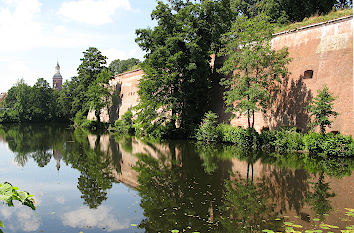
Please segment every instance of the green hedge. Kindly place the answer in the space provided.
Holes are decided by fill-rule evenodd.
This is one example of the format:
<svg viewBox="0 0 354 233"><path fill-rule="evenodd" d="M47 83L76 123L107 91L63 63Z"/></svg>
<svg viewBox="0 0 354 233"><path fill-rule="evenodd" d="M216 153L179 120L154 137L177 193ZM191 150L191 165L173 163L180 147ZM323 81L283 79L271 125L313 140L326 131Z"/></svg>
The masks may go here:
<svg viewBox="0 0 354 233"><path fill-rule="evenodd" d="M314 154L325 157L326 156L332 156L349 157L354 156L354 142L351 136L346 136L339 134L335 134L331 133L327 134L323 134L312 132L304 135L303 139L305 148L309 153Z"/></svg>
<svg viewBox="0 0 354 233"><path fill-rule="evenodd" d="M289 152L302 150L304 149L303 136L302 134L297 132L295 128L283 128L279 130L264 130L261 134L262 148L266 148L274 151L283 152Z"/></svg>

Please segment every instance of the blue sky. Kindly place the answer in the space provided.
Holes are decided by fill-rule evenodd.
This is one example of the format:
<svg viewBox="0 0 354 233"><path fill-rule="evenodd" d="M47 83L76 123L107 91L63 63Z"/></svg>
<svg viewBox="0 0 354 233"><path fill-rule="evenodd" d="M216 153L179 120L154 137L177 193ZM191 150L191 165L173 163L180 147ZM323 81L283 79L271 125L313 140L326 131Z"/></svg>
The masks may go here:
<svg viewBox="0 0 354 233"><path fill-rule="evenodd" d="M140 28L152 27L154 23L151 19L150 15L157 2L153 0L65 0L61 1L51 0L0 0L0 92L5 92L22 77L28 85L33 85L39 77L45 78L52 86L52 76L54 75L56 62L59 61L62 75L65 81L76 75L76 71L85 50L90 47L97 47L108 59L108 63L115 59L126 59L132 57L142 59L144 54L135 42L135 29Z"/></svg>

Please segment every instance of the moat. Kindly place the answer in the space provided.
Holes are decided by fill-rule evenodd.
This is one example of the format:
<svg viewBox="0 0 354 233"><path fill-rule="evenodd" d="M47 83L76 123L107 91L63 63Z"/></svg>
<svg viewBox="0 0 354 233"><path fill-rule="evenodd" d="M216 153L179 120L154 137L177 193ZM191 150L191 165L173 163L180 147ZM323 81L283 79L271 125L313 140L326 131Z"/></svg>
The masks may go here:
<svg viewBox="0 0 354 233"><path fill-rule="evenodd" d="M95 135L60 124L27 124L23 125L0 125L0 170L1 182L8 182L34 195L37 210L33 211L29 208L16 203L14 207L0 206L0 219L5 225L4 232L175 232L239 232L340 232L344 230L354 230L354 160L337 158L317 159L300 154L267 154L259 152L250 152L228 145L199 143L192 141L147 142L136 138L122 137L107 134Z"/></svg>

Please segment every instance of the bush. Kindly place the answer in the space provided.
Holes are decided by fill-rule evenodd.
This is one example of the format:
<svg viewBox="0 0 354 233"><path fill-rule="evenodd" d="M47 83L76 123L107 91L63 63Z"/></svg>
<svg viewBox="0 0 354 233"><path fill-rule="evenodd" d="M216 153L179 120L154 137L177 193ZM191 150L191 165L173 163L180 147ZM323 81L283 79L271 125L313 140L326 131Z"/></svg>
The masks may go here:
<svg viewBox="0 0 354 233"><path fill-rule="evenodd" d="M196 131L195 136L196 139L200 141L213 142L219 141L220 137L220 135L219 131L217 127L218 126L217 121L218 115L210 111L206 113L205 114L205 115L200 126L199 127Z"/></svg>
<svg viewBox="0 0 354 233"><path fill-rule="evenodd" d="M305 148L310 152L308 153L319 155L323 157L329 156L333 156L348 157L354 156L354 142L351 136L345 136L340 134L336 134L331 133L327 134L323 134L312 132L305 135L303 141L304 139Z"/></svg>
<svg viewBox="0 0 354 233"><path fill-rule="evenodd" d="M0 123L14 123L19 121L18 117L15 111L12 110L12 111L5 110L0 112Z"/></svg>
<svg viewBox="0 0 354 233"><path fill-rule="evenodd" d="M157 122L153 123L142 123L134 124L133 126L135 134L135 136L145 138L157 139L157 140L169 138L173 135L173 126L170 124L166 124L164 125L160 122Z"/></svg>
<svg viewBox="0 0 354 233"><path fill-rule="evenodd" d="M303 136L302 134L297 132L295 128L283 128L279 130L265 131L263 131L261 135L261 139L263 148L266 148L280 152L289 152L294 151L303 150L304 146L303 140Z"/></svg>
<svg viewBox="0 0 354 233"><path fill-rule="evenodd" d="M130 135L134 134L133 121L132 122L133 113L130 111L132 110L129 110L122 115L122 119L118 120L116 120L114 129L118 132L117 133L125 134L129 134Z"/></svg>
<svg viewBox="0 0 354 233"><path fill-rule="evenodd" d="M85 128L91 130L89 131L94 131L106 129L108 125L106 123L89 120L87 120L86 116L80 111L76 113L74 120L74 127L77 128Z"/></svg>
<svg viewBox="0 0 354 233"><path fill-rule="evenodd" d="M231 143L233 143L243 147L259 147L260 143L259 136L255 129L251 128L246 129L239 127L234 127L230 125L225 124L221 124L217 127L217 131L219 131L219 135L221 136L221 141Z"/></svg>

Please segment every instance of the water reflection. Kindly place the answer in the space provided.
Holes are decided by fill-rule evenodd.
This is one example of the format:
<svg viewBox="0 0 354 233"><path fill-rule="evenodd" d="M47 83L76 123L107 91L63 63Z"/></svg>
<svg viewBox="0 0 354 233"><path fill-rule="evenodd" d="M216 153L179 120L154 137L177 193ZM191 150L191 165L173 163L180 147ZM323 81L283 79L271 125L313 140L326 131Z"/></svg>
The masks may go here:
<svg viewBox="0 0 354 233"><path fill-rule="evenodd" d="M351 175L354 165L353 160L343 159L332 159L320 160L299 154L264 154L260 152L243 150L232 146L218 145L179 141L159 143L148 142L129 137L114 138L110 135L94 135L82 130L71 130L62 125L0 125L0 136L14 153L14 161L23 168L31 158L41 168L47 167L55 159L55 168L60 172L62 168L68 166L79 173L76 183L84 205L74 209L70 208L65 196L55 196L56 203L68 206L60 217L63 227L104 229L106 231L132 231L131 220L118 218L114 209L103 205L108 200L109 192L114 184L122 183L138 191L140 208L143 212L141 216L136 217L138 228L146 232L168 232L174 229L187 232L261 232L264 228L276 231L284 231L286 227L285 223L290 221L300 224L307 229L315 229L318 224L312 220L317 218L324 222L344 228L352 224L352 220L345 222L340 220L344 217L344 208L352 208L353 180ZM120 199L119 194L113 198Z"/></svg>

